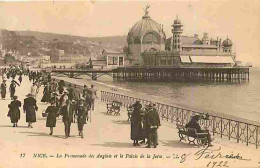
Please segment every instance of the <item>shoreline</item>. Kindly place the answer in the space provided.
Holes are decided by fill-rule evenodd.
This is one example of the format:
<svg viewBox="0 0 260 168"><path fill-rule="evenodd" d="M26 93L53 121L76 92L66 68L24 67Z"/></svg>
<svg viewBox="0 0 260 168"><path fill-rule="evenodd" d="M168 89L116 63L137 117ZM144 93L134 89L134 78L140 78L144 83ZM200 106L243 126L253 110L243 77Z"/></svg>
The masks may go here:
<svg viewBox="0 0 260 168"><path fill-rule="evenodd" d="M99 82L82 78L70 78L65 76L55 75L51 77L59 80L63 80L70 83L76 84L83 87L84 83L85 84L89 87L92 83L94 85L98 92L98 96L100 99L100 91L104 91L127 96L150 101L177 107L189 110L206 114L207 113L213 116L215 116L229 119L237 121L244 123L249 123L256 126L260 126L259 122L234 116L232 115L222 113L212 110L208 110L201 108L189 107L191 106L181 104L173 101L168 98L164 98L159 96L150 95L145 93L135 92L131 90L115 86L116 85L107 84L104 82Z"/></svg>

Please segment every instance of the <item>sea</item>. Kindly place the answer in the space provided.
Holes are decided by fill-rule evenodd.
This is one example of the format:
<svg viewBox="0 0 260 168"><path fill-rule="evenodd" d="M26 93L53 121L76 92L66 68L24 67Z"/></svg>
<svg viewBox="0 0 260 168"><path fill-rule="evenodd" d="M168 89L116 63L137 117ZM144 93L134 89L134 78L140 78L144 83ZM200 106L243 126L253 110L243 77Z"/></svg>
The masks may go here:
<svg viewBox="0 0 260 168"><path fill-rule="evenodd" d="M137 82L115 81L110 80L107 78L98 78L97 82L109 86L114 86L131 92L135 92L142 93L149 96L149 98L167 100L175 104L181 105L183 107L187 107L190 109L201 109L207 111L212 111L216 113L242 118L248 120L254 121L260 124L260 68L256 67L252 67L250 70L250 80L238 83L222 82Z"/></svg>

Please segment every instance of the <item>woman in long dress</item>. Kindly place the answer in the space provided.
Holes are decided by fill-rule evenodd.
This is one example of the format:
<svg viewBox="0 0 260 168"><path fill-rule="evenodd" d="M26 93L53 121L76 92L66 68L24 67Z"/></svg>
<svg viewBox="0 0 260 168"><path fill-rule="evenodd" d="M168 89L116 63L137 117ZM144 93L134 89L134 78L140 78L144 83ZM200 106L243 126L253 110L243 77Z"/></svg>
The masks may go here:
<svg viewBox="0 0 260 168"><path fill-rule="evenodd" d="M143 140L143 132L142 123L141 110L142 106L138 100L136 103L132 105L134 109L131 117L131 138L134 142L133 145L136 146L140 146L138 142L139 140Z"/></svg>
<svg viewBox="0 0 260 168"><path fill-rule="evenodd" d="M21 106L21 102L18 100L16 99L19 97L15 96L13 98L14 100L8 105L9 109L9 114L11 121L12 124L13 122L13 127L17 127L18 126L17 124L20 118L20 109L19 109Z"/></svg>
<svg viewBox="0 0 260 168"><path fill-rule="evenodd" d="M45 112L46 113L48 114L46 122L46 127L49 127L50 129L50 135L54 134L53 133L53 127L56 127L56 119L58 112L58 107L56 107L56 103L54 99L52 97L51 104L51 105L47 107L47 108Z"/></svg>
<svg viewBox="0 0 260 168"><path fill-rule="evenodd" d="M26 122L28 123L28 127L33 128L32 125L32 123L36 122L36 112L38 109L38 108L36 104L36 100L35 99L31 93L30 93L26 96L28 97L24 99L24 102L23 109L26 114Z"/></svg>
<svg viewBox="0 0 260 168"><path fill-rule="evenodd" d="M7 85L6 84L6 80L3 80L3 83L1 85L1 95L2 99L5 99L6 95L6 91Z"/></svg>
<svg viewBox="0 0 260 168"><path fill-rule="evenodd" d="M51 89L49 84L48 82L44 89L43 94L44 94L41 100L41 102L46 102L46 103L50 102L51 96Z"/></svg>

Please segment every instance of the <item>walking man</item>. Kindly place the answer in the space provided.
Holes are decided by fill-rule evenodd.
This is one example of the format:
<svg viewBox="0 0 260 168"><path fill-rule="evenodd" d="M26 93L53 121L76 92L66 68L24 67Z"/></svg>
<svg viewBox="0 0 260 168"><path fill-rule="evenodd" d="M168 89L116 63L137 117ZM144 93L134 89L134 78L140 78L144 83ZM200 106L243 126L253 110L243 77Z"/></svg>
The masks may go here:
<svg viewBox="0 0 260 168"><path fill-rule="evenodd" d="M69 136L70 138L70 127L73 120L73 115L70 105L70 100L67 100L66 103L66 105L60 108L62 109L60 110L62 117L63 115L62 121L64 122L65 130L65 138L66 140Z"/></svg>
<svg viewBox="0 0 260 168"><path fill-rule="evenodd" d="M94 102L97 97L96 89L94 89L94 85L92 84L90 89L89 89L91 101L91 107L93 111L94 109Z"/></svg>
<svg viewBox="0 0 260 168"><path fill-rule="evenodd" d="M158 136L157 129L159 128L160 124L160 120L158 112L156 108L156 106L154 103L152 106L152 104L148 106L151 108L147 114L146 118L147 122L146 120L148 127L148 146L147 144L146 148L151 148L151 143L153 142L154 149L155 148L156 148L158 144Z"/></svg>
<svg viewBox="0 0 260 168"><path fill-rule="evenodd" d="M83 134L83 128L85 123L86 123L88 115L88 110L90 109L89 105L84 104L84 98L82 98L79 100L79 104L77 110L77 119L78 125L79 137L80 135L82 139L84 135Z"/></svg>

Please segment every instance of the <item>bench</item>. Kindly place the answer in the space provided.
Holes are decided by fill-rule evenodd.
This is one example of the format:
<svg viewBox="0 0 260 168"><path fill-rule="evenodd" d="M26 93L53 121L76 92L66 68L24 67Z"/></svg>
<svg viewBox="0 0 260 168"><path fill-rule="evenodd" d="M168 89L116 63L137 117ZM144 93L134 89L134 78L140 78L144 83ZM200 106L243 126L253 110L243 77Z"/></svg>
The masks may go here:
<svg viewBox="0 0 260 168"><path fill-rule="evenodd" d="M203 148L206 142L209 145L207 137L208 133L197 133L196 129L194 128L186 128L185 126L178 124L176 124L177 127L180 140L180 141L188 139L190 145L192 143L196 145L195 141L197 142L197 146L200 147L202 144Z"/></svg>
<svg viewBox="0 0 260 168"><path fill-rule="evenodd" d="M122 103L117 101L113 101L112 103L108 103L107 106L107 113L110 114L114 113L114 115L120 115L120 111L121 109Z"/></svg>
<svg viewBox="0 0 260 168"><path fill-rule="evenodd" d="M127 109L128 121L130 122L131 121L131 117L133 112L133 107L132 106L128 106Z"/></svg>

